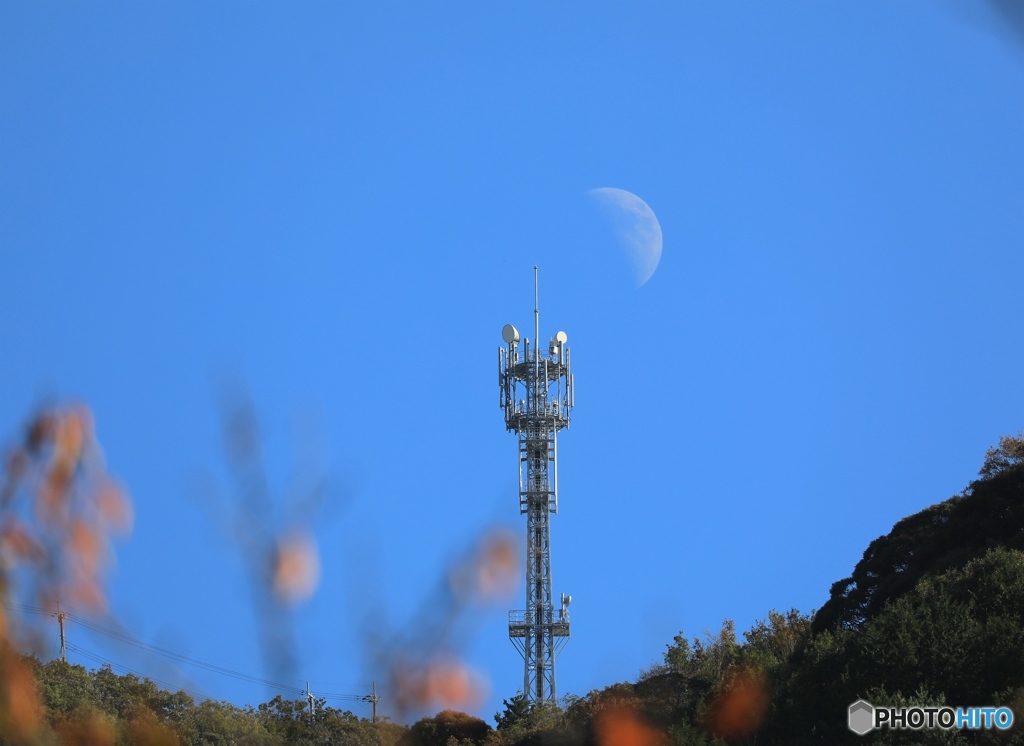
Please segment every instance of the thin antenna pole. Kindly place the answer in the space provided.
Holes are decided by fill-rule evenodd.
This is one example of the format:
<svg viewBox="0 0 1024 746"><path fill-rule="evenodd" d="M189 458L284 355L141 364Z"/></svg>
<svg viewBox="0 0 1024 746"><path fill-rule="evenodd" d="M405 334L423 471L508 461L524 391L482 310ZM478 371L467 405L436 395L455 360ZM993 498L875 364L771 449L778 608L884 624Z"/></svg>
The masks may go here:
<svg viewBox="0 0 1024 746"><path fill-rule="evenodd" d="M534 265L535 283L535 357L539 357L540 344L539 339L539 296L538 273L538 266Z"/></svg>

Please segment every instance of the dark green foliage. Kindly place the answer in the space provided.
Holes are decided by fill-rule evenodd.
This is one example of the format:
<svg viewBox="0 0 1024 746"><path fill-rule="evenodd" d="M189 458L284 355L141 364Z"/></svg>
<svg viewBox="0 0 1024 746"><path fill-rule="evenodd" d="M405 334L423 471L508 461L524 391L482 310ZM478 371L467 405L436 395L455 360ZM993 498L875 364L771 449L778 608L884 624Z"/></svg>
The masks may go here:
<svg viewBox="0 0 1024 746"><path fill-rule="evenodd" d="M603 712L618 708L655 727L676 745L773 744L942 744L1024 743L1024 436L1004 438L987 455L979 477L963 494L899 521L890 533L872 542L850 577L833 585L830 601L812 619L793 610L783 613L772 611L737 640L733 623L727 620L718 633L690 640L680 633L666 649L663 663L642 672L636 684L622 683L589 694L565 710L561 726L544 734L548 738L559 732L567 743L596 744L595 727ZM912 731L883 730L860 738L846 728L846 708L859 697L882 706L1009 705L1019 724L1008 732ZM757 729L723 732L718 716L732 708L741 714L755 711L749 692L767 692L768 706ZM534 733L504 744L546 743Z"/></svg>
<svg viewBox="0 0 1024 746"><path fill-rule="evenodd" d="M31 657L24 660L34 674L45 717L43 728L32 743L40 746L61 743L112 743L118 746L141 744L179 746L269 746L329 744L333 746L395 746L409 730L389 723L373 724L348 712L327 707L323 699L314 700L311 713L307 700L286 700L279 696L257 708L240 708L226 702L204 701L198 704L183 691L172 693L160 689L153 681L130 674L118 675L107 666L93 672L58 660L42 664ZM0 733L0 745L6 745L4 734Z"/></svg>
<svg viewBox="0 0 1024 746"><path fill-rule="evenodd" d="M503 700L504 711L495 715L496 729L503 732L522 726L527 723L530 712L529 700L521 691L510 700Z"/></svg>
<svg viewBox="0 0 1024 746"><path fill-rule="evenodd" d="M846 728L841 713L859 696L881 704L913 701L968 706L1014 701L1024 687L1024 531L1024 439L1002 438L999 447L989 451L979 479L960 495L899 521L890 533L872 542L851 577L834 585L830 600L814 618L813 635L794 657L795 665L773 693L772 717L763 735L771 742L813 743L859 743ZM916 742L908 735L885 732L883 743L956 743L953 734L918 733ZM976 743L996 737L985 733L972 737Z"/></svg>
<svg viewBox="0 0 1024 746"><path fill-rule="evenodd" d="M324 699L314 699L310 708L310 702L304 699L288 700L278 696L269 702L260 705L251 714L272 738L272 742L313 746L319 744L343 745L378 744L381 740L376 729L372 724L348 711L342 711L327 707Z"/></svg>
<svg viewBox="0 0 1024 746"><path fill-rule="evenodd" d="M995 693L1024 684L1024 553L997 548L978 560L934 578L925 579L912 591L887 608L865 627L858 639L858 650L863 660L864 676L873 681L885 682L890 691L912 692L923 686L930 691L945 693L947 699L960 705L987 705Z"/></svg>
<svg viewBox="0 0 1024 746"><path fill-rule="evenodd" d="M841 627L857 629L874 617L888 604L913 589L922 578L961 566L996 547L1024 550L1024 439L1003 437L998 448L989 450L981 473L983 478L972 483L965 493L899 521L889 534L872 541L850 577L833 584L829 600L814 618L814 632Z"/></svg>
<svg viewBox="0 0 1024 746"><path fill-rule="evenodd" d="M988 705L1004 702L1022 704L1020 695L1024 690L1024 553L1000 548L966 565L926 580L864 624L859 631L841 630L816 634L802 650L800 664L775 694L775 716L765 735L776 735L781 744L783 734L808 733L813 735L803 740L789 736L791 743L856 743L856 738L845 729L844 708L860 697L877 704L914 702L935 705L945 702L955 706ZM886 734L887 743L925 743L924 735L918 734L918 740L898 740L904 736ZM928 733L929 742L955 743L936 740L940 735ZM1017 725L1011 737L1024 740ZM1024 709L1016 709L1017 717L1024 716Z"/></svg>
<svg viewBox="0 0 1024 746"><path fill-rule="evenodd" d="M497 726L497 736L495 740L499 743L532 744L550 744L555 734L563 735L566 729L563 709L550 704L542 704L531 707L525 694L519 693L510 700L503 700L504 711L494 716ZM579 698L569 697L569 704L573 703Z"/></svg>
<svg viewBox="0 0 1024 746"><path fill-rule="evenodd" d="M99 708L100 703L89 672L82 666L71 665L59 659L36 666L35 671L40 694L47 712L54 721L72 718L77 714Z"/></svg>
<svg viewBox="0 0 1024 746"><path fill-rule="evenodd" d="M745 640L744 655L749 660L757 659L764 668L775 670L787 663L809 638L811 630L811 618L794 609L784 613L773 610L769 611L766 619L757 621L752 629L744 633Z"/></svg>
<svg viewBox="0 0 1024 746"><path fill-rule="evenodd" d="M192 715L192 723L194 730L193 743L197 746L219 746L231 744L250 746L269 746L279 744L279 740L266 731L264 726L254 715L252 710L240 709L229 703L207 700L195 706Z"/></svg>
<svg viewBox="0 0 1024 746"><path fill-rule="evenodd" d="M897 522L890 533L871 542L850 577L833 584L828 601L816 615L813 626L815 633L840 626L849 629L858 629L868 620L874 617L886 604L912 589L927 571L940 571L973 556L981 550L975 547L974 533L962 531L966 511L959 509L967 497L955 497Z"/></svg>

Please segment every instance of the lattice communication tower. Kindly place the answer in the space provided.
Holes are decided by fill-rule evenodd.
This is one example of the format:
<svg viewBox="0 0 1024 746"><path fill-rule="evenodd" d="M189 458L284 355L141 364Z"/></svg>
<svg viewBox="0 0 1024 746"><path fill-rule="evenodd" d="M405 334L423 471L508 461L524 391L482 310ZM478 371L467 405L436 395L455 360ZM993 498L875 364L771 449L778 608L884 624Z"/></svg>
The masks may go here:
<svg viewBox="0 0 1024 746"><path fill-rule="evenodd" d="M498 349L500 405L504 412L507 430L517 432L519 449L519 513L527 515L526 586L526 609L509 612L509 637L524 658L524 693L531 704L556 701L555 659L570 636L569 611L570 596L562 594L557 610L552 595L550 540L550 515L558 510L557 432L569 427L574 391L566 333L559 331L544 349L539 343L539 312L538 271L535 265L535 335L533 344L526 338L520 346L520 332L509 323L501 332L505 346Z"/></svg>

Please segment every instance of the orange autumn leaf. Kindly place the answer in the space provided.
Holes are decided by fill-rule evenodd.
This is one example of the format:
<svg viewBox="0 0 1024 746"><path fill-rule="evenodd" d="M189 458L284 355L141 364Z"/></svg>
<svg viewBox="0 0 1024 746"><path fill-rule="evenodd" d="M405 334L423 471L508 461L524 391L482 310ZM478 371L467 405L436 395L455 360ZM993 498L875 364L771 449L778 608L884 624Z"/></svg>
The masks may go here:
<svg viewBox="0 0 1024 746"><path fill-rule="evenodd" d="M106 471L95 440L92 413L84 404L50 408L37 414L29 424L23 443L3 455L4 474L0 484L0 508L6 509L0 529L0 548L10 563L28 559L34 565L26 570L39 576L26 579L22 590L22 575L9 574L0 567L0 588L6 597L33 594L35 605L52 610L60 603L78 605L84 610L101 611L105 609L104 575L110 531L129 531L132 521L131 506L126 494ZM0 644L17 634L15 619L0 618ZM13 502L22 497L29 499L27 515Z"/></svg>
<svg viewBox="0 0 1024 746"><path fill-rule="evenodd" d="M627 708L615 708L611 710L600 712L595 720L595 732L599 746L665 746L669 743L666 735L645 723L633 712Z"/></svg>
<svg viewBox="0 0 1024 746"><path fill-rule="evenodd" d="M396 667L393 672L397 697L401 708L435 706L464 708L478 706L483 699L486 687L483 678L458 659L441 658L425 664L412 666L404 665Z"/></svg>
<svg viewBox="0 0 1024 746"><path fill-rule="evenodd" d="M461 603L473 601L495 601L509 596L515 589L520 580L520 569L514 535L503 531L495 531L488 534L470 556L451 567L448 576L448 586L455 599Z"/></svg>
<svg viewBox="0 0 1024 746"><path fill-rule="evenodd" d="M80 459L87 432L87 427L91 425L91 421L80 407L68 412L58 419L54 440L54 459L74 463Z"/></svg>
<svg viewBox="0 0 1024 746"><path fill-rule="evenodd" d="M66 746L113 746L115 739L115 733L110 723L101 715L96 712L85 717L71 721L63 721L58 723L55 728L60 743Z"/></svg>
<svg viewBox="0 0 1024 746"><path fill-rule="evenodd" d="M68 593L72 606L77 606L89 611L98 613L106 610L106 597L96 578L89 575L82 575L74 580L71 584Z"/></svg>
<svg viewBox="0 0 1024 746"><path fill-rule="evenodd" d="M769 694L766 680L760 672L744 669L734 673L726 689L713 700L709 708L707 725L710 732L719 736L729 737L744 736L754 732L761 726L769 705Z"/></svg>
<svg viewBox="0 0 1024 746"><path fill-rule="evenodd" d="M19 738L32 738L39 730L42 714L42 706L32 671L8 653L3 653L4 659L0 668L0 721L0 730Z"/></svg>
<svg viewBox="0 0 1024 746"><path fill-rule="evenodd" d="M61 464L56 466L49 471L40 485L36 495L36 512L39 522L46 527L53 528L61 524L62 520L68 509L69 489L71 474L70 466Z"/></svg>
<svg viewBox="0 0 1024 746"><path fill-rule="evenodd" d="M0 533L0 546L6 548L21 558L30 559L38 559L45 555L45 550L36 539L31 536L23 525L14 518Z"/></svg>
<svg viewBox="0 0 1024 746"><path fill-rule="evenodd" d="M132 722L131 730L132 734L132 742L141 746L179 746L179 741L175 733L161 723L146 719L138 718Z"/></svg>
<svg viewBox="0 0 1024 746"><path fill-rule="evenodd" d="M102 547L102 543L94 528L81 519L75 518L72 523L67 549L75 554L84 569L92 570L99 564Z"/></svg>
<svg viewBox="0 0 1024 746"><path fill-rule="evenodd" d="M118 533L125 534L131 531L133 520L132 505L126 494L113 480L107 479L99 489L96 498L96 505L101 518L105 525L109 526Z"/></svg>
<svg viewBox="0 0 1024 746"><path fill-rule="evenodd" d="M436 702L452 706L464 707L476 704L479 692L475 685L474 678L468 667L461 663L451 662L432 665L427 671L427 690L430 701Z"/></svg>
<svg viewBox="0 0 1024 746"><path fill-rule="evenodd" d="M273 577L273 591L280 599L291 602L308 599L314 592L319 582L320 574L320 560L315 540L306 533L293 533L281 539L278 545L275 557Z"/></svg>
<svg viewBox="0 0 1024 746"><path fill-rule="evenodd" d="M493 533L485 540L479 571L479 585L481 594L486 598L498 599L511 594L518 584L520 571L519 560L513 536L507 533Z"/></svg>

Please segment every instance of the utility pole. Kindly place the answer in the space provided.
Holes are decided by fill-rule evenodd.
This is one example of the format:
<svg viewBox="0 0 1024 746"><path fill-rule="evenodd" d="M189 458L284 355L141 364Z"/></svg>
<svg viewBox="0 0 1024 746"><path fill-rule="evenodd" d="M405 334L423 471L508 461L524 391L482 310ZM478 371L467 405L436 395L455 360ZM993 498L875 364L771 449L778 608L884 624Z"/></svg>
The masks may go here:
<svg viewBox="0 0 1024 746"><path fill-rule="evenodd" d="M307 680L306 685L306 695L308 703L309 711L310 718L312 719L313 715L313 696L311 693L309 686L309 682Z"/></svg>
<svg viewBox="0 0 1024 746"><path fill-rule="evenodd" d="M67 663L66 648L66 642L64 622L66 616L64 612L61 611L59 603L58 603L56 615L54 614L58 621L60 636L60 648L61 658L64 663Z"/></svg>
<svg viewBox="0 0 1024 746"><path fill-rule="evenodd" d="M364 702L368 702L372 703L372 723L377 724L377 704L381 698L376 695L375 681L372 684L372 693L362 698Z"/></svg>

